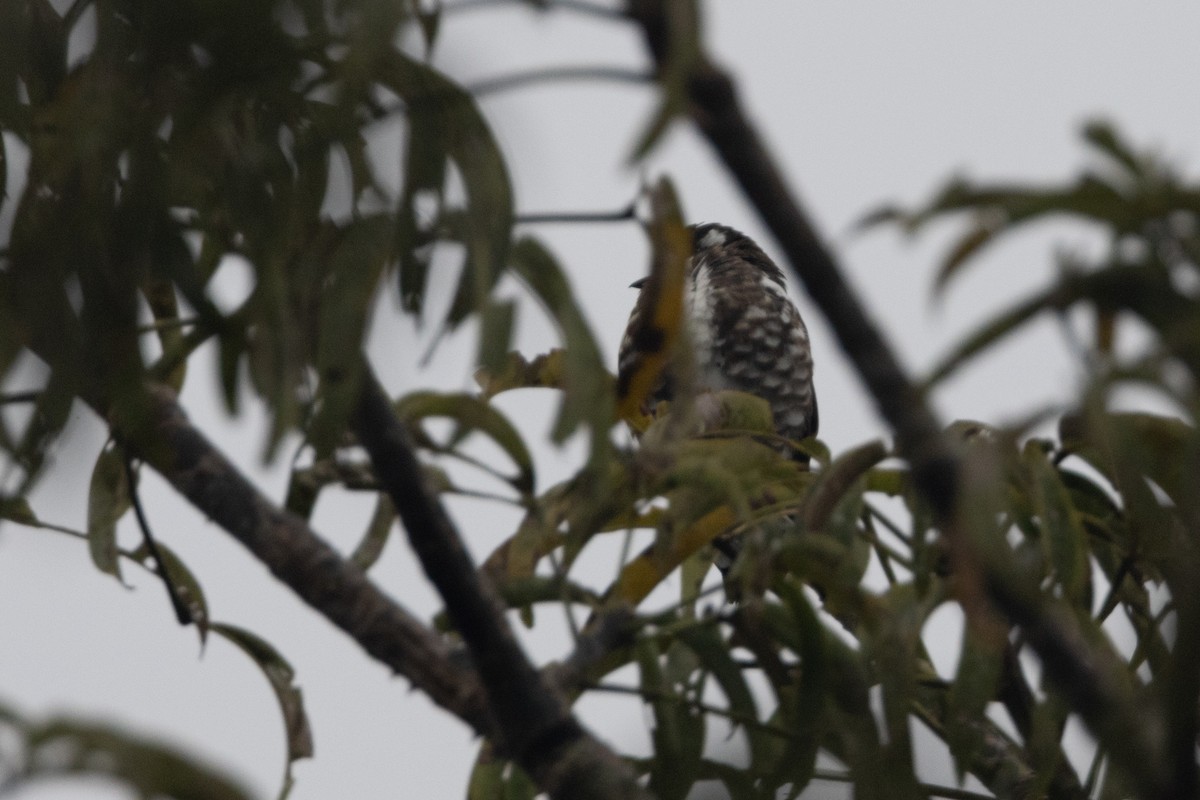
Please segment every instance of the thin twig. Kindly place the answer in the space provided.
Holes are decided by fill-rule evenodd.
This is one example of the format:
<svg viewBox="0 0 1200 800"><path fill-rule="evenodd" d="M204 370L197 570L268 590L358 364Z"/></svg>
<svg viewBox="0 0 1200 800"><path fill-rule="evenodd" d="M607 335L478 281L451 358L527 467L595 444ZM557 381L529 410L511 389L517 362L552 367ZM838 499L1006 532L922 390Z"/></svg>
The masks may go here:
<svg viewBox="0 0 1200 800"><path fill-rule="evenodd" d="M637 219L635 204L631 204L621 209L610 212L558 212L524 213L516 215L515 222L519 224L538 224L575 223L590 224L595 223L632 221Z"/></svg>
<svg viewBox="0 0 1200 800"><path fill-rule="evenodd" d="M623 22L626 18L623 12L617 9L584 0L550 0L540 10L566 10L610 20ZM506 6L530 6L529 0L459 0L459 2L442 5L441 12L447 14Z"/></svg>
<svg viewBox="0 0 1200 800"><path fill-rule="evenodd" d="M947 798L951 800L995 800L994 796L957 788L925 783L917 784L921 790L931 796ZM855 779L848 773L819 769L815 769L813 775L813 779L844 783L852 783Z"/></svg>
<svg viewBox="0 0 1200 800"><path fill-rule="evenodd" d="M588 81L650 85L654 84L655 76L647 72L620 67L608 66L569 66L565 67L542 68L514 73L469 84L464 87L466 91L477 98L534 85L563 82Z"/></svg>
<svg viewBox="0 0 1200 800"><path fill-rule="evenodd" d="M147 516L142 505L137 487L137 477L132 458L127 456L123 459L130 499L147 550L165 588L180 625L194 624L195 620L191 610L181 597L171 578L164 559L152 533Z"/></svg>
<svg viewBox="0 0 1200 800"><path fill-rule="evenodd" d="M38 401L44 390L30 390L28 391L5 393L0 393L0 405L23 404L34 403Z"/></svg>

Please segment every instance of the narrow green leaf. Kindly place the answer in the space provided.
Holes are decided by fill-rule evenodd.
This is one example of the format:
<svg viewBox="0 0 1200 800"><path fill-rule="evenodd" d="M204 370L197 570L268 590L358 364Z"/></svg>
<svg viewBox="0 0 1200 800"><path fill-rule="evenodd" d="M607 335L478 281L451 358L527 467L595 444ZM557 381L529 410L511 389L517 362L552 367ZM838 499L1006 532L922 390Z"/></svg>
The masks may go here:
<svg viewBox="0 0 1200 800"><path fill-rule="evenodd" d="M763 754L774 750L777 743L777 738L763 731L758 724L758 709L742 670L734 661L730 651L731 645L722 639L716 626L711 624L701 624L680 629L677 637L698 656L702 667L715 678L727 700L728 708L734 724L743 726L750 748L752 762L761 763Z"/></svg>
<svg viewBox="0 0 1200 800"><path fill-rule="evenodd" d="M501 447L518 468L518 474L509 481L521 493L530 493L536 485L532 457L519 433L502 413L479 397L463 394L447 394L425 391L408 394L398 400L395 407L401 417L412 422L418 422L428 417L445 417L455 421L456 427L445 447L452 450L470 433L476 431L484 434Z"/></svg>
<svg viewBox="0 0 1200 800"><path fill-rule="evenodd" d="M408 165L417 169L420 180L407 181L402 197L400 247L409 254L426 243L417 233L424 226L413 216L421 211L414 202L420 192L434 192L440 199L445 167L432 166L449 160L456 166L467 196L466 208L451 221L446 215L440 215L445 234L451 231L467 248L466 264L445 322L453 328L472 312L482 307L504 268L513 222L512 192L506 164L487 122L469 93L437 71L394 50L379 60L377 74L379 81L407 103L410 126ZM427 263L401 270L401 292L406 306L419 308Z"/></svg>
<svg viewBox="0 0 1200 800"><path fill-rule="evenodd" d="M1040 520L1043 543L1048 549L1047 556L1054 566L1058 581L1063 589L1064 597L1085 613L1091 610L1091 587L1087 540L1084 530L1067 490L1046 453L1037 443L1031 441L1024 449L1022 460L1029 473L1036 512Z"/></svg>
<svg viewBox="0 0 1200 800"><path fill-rule="evenodd" d="M8 497L0 496L0 519L7 520L20 524L33 526L38 524L38 519L25 497L18 496L14 497Z"/></svg>
<svg viewBox="0 0 1200 800"><path fill-rule="evenodd" d="M176 593L186 606L197 629L202 646L206 642L210 619L207 601L201 585L195 576L174 551L157 539L154 544L162 559L170 581ZM145 564L150 557L147 546L143 543L139 548L130 554L131 558Z"/></svg>
<svg viewBox="0 0 1200 800"><path fill-rule="evenodd" d="M652 794L661 800L684 800L698 776L700 759L704 740L704 716L691 707L666 678L661 665L658 647L653 641L644 638L636 647L641 677L641 688L654 713L654 727L652 734L654 745L654 758L651 766L649 788Z"/></svg>
<svg viewBox="0 0 1200 800"><path fill-rule="evenodd" d="M109 445L101 452L94 465L89 488L87 522L87 529L89 549L93 562L98 569L121 580L118 546L116 541L117 521L132 507L123 450L115 445Z"/></svg>
<svg viewBox="0 0 1200 800"><path fill-rule="evenodd" d="M1056 293L1052 291L1039 293L1019 303L978 328L966 337L947 355L942 358L931 371L924 384L926 391L942 382L974 357L1015 331L1043 311L1053 307Z"/></svg>
<svg viewBox="0 0 1200 800"><path fill-rule="evenodd" d="M565 389L565 352L561 349L555 349L529 360L517 352L509 352L501 365L495 370L481 368L474 376L484 399L489 399L503 392L526 388L552 388Z"/></svg>
<svg viewBox="0 0 1200 800"><path fill-rule="evenodd" d="M700 14L697 0L684 0L663 5L667 20L665 28L669 35L664 56L659 67L659 79L662 96L658 109L637 139L628 161L634 164L644 159L659 141L674 119L684 115L690 103L688 96L689 84L695 65L702 53L701 40Z"/></svg>
<svg viewBox="0 0 1200 800"><path fill-rule="evenodd" d="M503 368L506 363L513 332L516 312L516 307L513 301L493 302L486 305L481 315L479 352L478 361L481 370L493 372Z"/></svg>
<svg viewBox="0 0 1200 800"><path fill-rule="evenodd" d="M101 778L127 788L140 797L167 797L179 800L251 800L249 791L219 769L165 744L107 724L60 715L42 722L24 719L13 710L0 706L0 726L13 746L9 755L19 762L6 758L5 783L7 789L16 789L24 784L37 785L56 779L86 777Z"/></svg>
<svg viewBox="0 0 1200 800"><path fill-rule="evenodd" d="M1083 137L1088 143L1102 152L1122 167L1132 177L1137 176L1143 172L1143 164L1135 152L1110 123L1100 120L1092 120L1085 124L1083 131Z"/></svg>
<svg viewBox="0 0 1200 800"><path fill-rule="evenodd" d="M244 652L258 665L274 691L279 704L285 728L286 752L286 762L284 780L284 792L292 785L292 765L297 759L313 757L312 734L304 708L300 689L294 683L295 674L292 667L269 643L247 630L224 623L211 623L210 630L228 640Z"/></svg>
<svg viewBox="0 0 1200 800"><path fill-rule="evenodd" d="M984 218L976 221L975 226L962 235L943 259L938 268L933 287L935 297L942 294L953 277L976 255L995 238L997 231L995 226L989 225Z"/></svg>
<svg viewBox="0 0 1200 800"><path fill-rule="evenodd" d="M846 494L863 475L886 457L888 453L882 442L874 441L850 450L840 456L817 476L811 487L805 505L804 522L807 530L823 530L835 508Z"/></svg>
<svg viewBox="0 0 1200 800"><path fill-rule="evenodd" d="M984 728L978 723L984 719L988 705L996 695L1002 673L1004 641L994 641L968 623L962 639L958 670L947 698L946 725L946 739L960 783L984 745Z"/></svg>
<svg viewBox="0 0 1200 800"><path fill-rule="evenodd" d="M359 394L363 364L361 353L371 304L382 273L391 256L392 222L386 214L356 219L342 230L328 257L328 270L321 294L316 353L319 408L307 432L318 458L327 456L341 439Z"/></svg>
<svg viewBox="0 0 1200 800"><path fill-rule="evenodd" d="M385 494L380 493L374 513L365 534L349 558L350 561L365 571L375 564L382 553L397 515L391 499Z"/></svg>
<svg viewBox="0 0 1200 800"><path fill-rule="evenodd" d="M542 303L557 325L564 346L563 361L564 397L552 434L555 442L562 442L575 431L579 424L587 423L598 437L602 431L606 437L613 415L611 378L604 366L602 354L561 267L550 253L536 239L524 237L515 243L510 253L510 264L514 272Z"/></svg>

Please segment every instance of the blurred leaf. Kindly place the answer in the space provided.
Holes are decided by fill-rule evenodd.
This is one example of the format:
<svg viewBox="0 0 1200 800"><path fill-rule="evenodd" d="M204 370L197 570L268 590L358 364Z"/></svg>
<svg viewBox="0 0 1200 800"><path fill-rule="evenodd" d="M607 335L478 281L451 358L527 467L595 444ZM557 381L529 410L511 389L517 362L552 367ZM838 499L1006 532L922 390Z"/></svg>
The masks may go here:
<svg viewBox="0 0 1200 800"><path fill-rule="evenodd" d="M529 361L519 353L513 352L508 353L503 364L493 371L483 367L476 372L475 379L481 390L481 394L484 399L489 399L503 392L525 388L554 388L565 389L565 365L566 355L563 349L554 349Z"/></svg>
<svg viewBox="0 0 1200 800"><path fill-rule="evenodd" d="M550 314L558 327L564 348L562 352L564 397L552 434L554 441L561 443L583 423L588 423L593 432L593 450L607 441L607 432L612 419L612 390L602 355L563 271L551 254L535 238L523 237L514 244L510 256L512 270L539 300Z"/></svg>
<svg viewBox="0 0 1200 800"><path fill-rule="evenodd" d="M833 511L852 486L870 469L887 457L888 453L882 442L874 441L845 452L826 468L820 471L812 484L805 504L804 519L805 527L810 530L821 530L825 528Z"/></svg>
<svg viewBox="0 0 1200 800"><path fill-rule="evenodd" d="M89 549L93 562L98 569L121 580L118 545L116 540L117 522L131 508L131 498L127 475L124 450L115 445L108 445L100 454L93 468L88 498L87 529Z"/></svg>
<svg viewBox="0 0 1200 800"><path fill-rule="evenodd" d="M795 635L791 644L800 659L800 678L793 694L782 696L778 714L790 734L773 767L772 783L791 783L787 798L797 797L812 780L825 721L826 696L828 691L826 654L824 645L825 635L817 616L798 583L793 579L786 577L774 586L793 620Z"/></svg>
<svg viewBox="0 0 1200 800"><path fill-rule="evenodd" d="M1132 175L1140 174L1144 166L1130 145L1122 139L1119 133L1110 123L1100 120L1092 120L1085 124L1083 131L1083 136L1087 142L1111 158L1120 165Z"/></svg>
<svg viewBox="0 0 1200 800"><path fill-rule="evenodd" d="M397 518L397 514L391 499L385 493L379 493L375 510L364 535L349 558L350 561L364 571L369 570L376 562L382 553L393 525Z"/></svg>
<svg viewBox="0 0 1200 800"><path fill-rule="evenodd" d="M38 519L24 496L8 497L0 496L0 519L7 520L25 525L38 525Z"/></svg>
<svg viewBox="0 0 1200 800"><path fill-rule="evenodd" d="M679 0L661 5L667 36L665 52L661 57L658 76L662 94L659 107L637 140L628 161L633 164L641 161L650 153L675 118L686 115L689 106L688 83L702 54L699 4L694 0Z"/></svg>
<svg viewBox="0 0 1200 800"><path fill-rule="evenodd" d="M652 215L649 230L652 246L651 270L639 298L636 321L628 332L632 345L633 361L620 365L617 388L618 414L638 431L645 428L644 420L649 410L651 396L676 352L683 324L685 270L693 249L692 235L685 226L676 193L671 183L663 179L649 192Z"/></svg>
<svg viewBox="0 0 1200 800"><path fill-rule="evenodd" d="M538 787L518 765L510 761L497 757L493 745L486 740L480 747L470 778L467 791L467 800L534 800L538 793Z"/></svg>
<svg viewBox="0 0 1200 800"><path fill-rule="evenodd" d="M998 315L961 340L951 352L940 360L930 372L924 384L927 390L941 383L971 359L1012 333L1043 311L1051 307L1056 295L1056 289L1033 296L1019 303L1009 310Z"/></svg>
<svg viewBox="0 0 1200 800"><path fill-rule="evenodd" d="M678 639L690 648L699 659L701 667L715 678L726 698L732 722L736 726L740 724L744 727L752 752L761 747L765 735L756 724L745 725L746 721L757 722L758 716L757 707L742 671L734 661L730 653L729 646L721 637L717 627L712 624L700 624L681 628L678 632Z"/></svg>
<svg viewBox="0 0 1200 800"><path fill-rule="evenodd" d="M11 789L26 783L34 784L57 778L84 776L102 777L128 788L141 797L166 797L178 800L249 800L253 795L218 769L163 743L139 736L114 726L63 716L40 722L24 720L14 710L0 706L0 729L5 729L7 742L13 736L21 743L8 752L9 757L21 753L20 762L6 758L6 788Z"/></svg>
<svg viewBox="0 0 1200 800"><path fill-rule="evenodd" d="M391 258L391 220L386 214L356 219L340 232L336 243L328 256L328 274L322 285L316 352L316 366L319 379L319 407L307 433L318 457L327 456L340 440L359 395L363 364L361 354L371 303L384 268Z"/></svg>
<svg viewBox="0 0 1200 800"><path fill-rule="evenodd" d="M883 716L887 737L882 749L882 761L875 766L876 774L888 785L888 798L925 796L916 779L912 738L910 734L911 714L916 697L917 665L923 658L924 647L920 639L921 629L930 612L931 599L919 597L911 583L893 585L871 607L872 613L865 614L867 634L860 637L864 653L873 663L877 670L882 694Z"/></svg>
<svg viewBox="0 0 1200 800"><path fill-rule="evenodd" d="M192 622L196 626L202 646L206 642L210 618L206 597L200 584L194 575L174 551L161 542L156 540L155 545L159 555L162 559L170 581L176 594L188 609ZM150 558L148 549L144 543L131 553L129 557L145 565Z"/></svg>
<svg viewBox="0 0 1200 800"><path fill-rule="evenodd" d="M641 676L640 689L654 712L654 726L652 732L654 755L651 766L649 788L654 796L663 800L684 800L699 774L699 765L704 743L705 718L689 704L666 678L662 669L659 650L653 640L643 639L637 645L637 660Z"/></svg>
<svg viewBox="0 0 1200 800"><path fill-rule="evenodd" d="M985 744L983 728L976 723L984 718L988 705L996 695L1002 675L1005 639L997 641L993 631L980 628L968 621L962 638L957 672L947 697L946 726L946 738L960 783Z"/></svg>
<svg viewBox="0 0 1200 800"><path fill-rule="evenodd" d="M400 398L396 403L396 411L404 420L416 423L428 417L445 417L455 421L455 428L444 448L454 451L470 432L477 431L487 436L503 450L518 468L518 474L508 480L519 491L525 495L533 491L535 479L532 457L519 433L502 413L485 401L475 396L463 394L445 394L429 391L411 393Z"/></svg>
<svg viewBox="0 0 1200 800"><path fill-rule="evenodd" d="M486 304L481 313L481 320L479 328L479 370L493 372L503 368L507 363L512 337L517 307L513 301L493 301Z"/></svg>
<svg viewBox="0 0 1200 800"><path fill-rule="evenodd" d="M313 757L312 734L304 708L300 689L294 683L295 674L292 667L269 643L247 630L224 623L212 623L209 628L238 647L257 664L270 684L279 704L285 726L286 760L283 794L287 793L292 784L292 765L297 759Z"/></svg>
<svg viewBox="0 0 1200 800"><path fill-rule="evenodd" d="M1043 449L1035 442L1029 442L1024 449L1022 460L1029 473L1036 512L1041 522L1042 537L1065 597L1080 610L1087 611L1091 608L1091 585L1086 536L1069 494Z"/></svg>
<svg viewBox="0 0 1200 800"><path fill-rule="evenodd" d="M429 261L413 258L413 251L430 241L419 234L429 223L416 218L421 212L416 201L421 194L435 193L439 206L447 159L456 166L469 200L464 212L451 219L442 214L442 224L454 227L453 235L467 248L465 267L445 322L453 328L471 312L481 308L502 271L508 251L513 215L511 188L505 162L483 115L467 92L440 73L393 50L377 64L379 81L405 101L410 124L407 166L416 173L408 173L402 197L397 236L402 255L401 294L407 308L420 309Z"/></svg>

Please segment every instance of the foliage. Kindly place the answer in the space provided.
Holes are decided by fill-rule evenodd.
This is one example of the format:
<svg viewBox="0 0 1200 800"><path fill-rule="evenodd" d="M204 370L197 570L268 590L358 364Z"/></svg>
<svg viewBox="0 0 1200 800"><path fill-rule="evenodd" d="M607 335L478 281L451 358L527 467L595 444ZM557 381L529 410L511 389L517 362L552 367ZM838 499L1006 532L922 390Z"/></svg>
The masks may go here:
<svg viewBox="0 0 1200 800"><path fill-rule="evenodd" d="M480 394L405 393L394 405L426 459L424 487L439 494L479 494L521 507L524 518L481 569L530 626L540 605L586 615L565 693L636 693L653 714L652 753L628 755L654 795L669 800L717 783L733 798L796 797L815 780L851 781L859 798L967 795L925 783L914 767L914 720L940 738L961 776L972 775L997 797L1122 797L1162 785L1194 785L1200 667L1200 513L1195 496L1200 360L1200 190L1099 123L1084 132L1100 166L1064 187L951 183L924 208L871 215L916 231L931 220L966 215L967 229L941 265L940 291L985 247L1032 220L1062 214L1100 227L1112 245L1099 264L1063 258L1060 279L959 344L926 382L930 387L1042 313L1088 309L1095 325L1080 363L1089 378L1051 438L966 421L949 427L965 463L963 514L980 564L954 551L911 486L905 462L877 441L833 455L819 442L781 443L759 399L735 393L699 397L644 419L635 413L662 364L679 357L682 214L667 181L649 190L654 314L665 347L620 388L607 373L564 269L535 238L512 239L513 203L504 158L471 95L398 42L413 30L432 48L440 18L409 3L302 0L297 3L78 1L63 15L46 0L0 4L0 26L19 47L0 48L1 146L30 154L12 235L0 261L0 377L31 351L50 368L29 414L0 418L0 445L18 471L1 489L0 517L22 525L41 525L25 498L74 399L86 401L143 451L156 441L134 425L147 381L179 387L197 347L215 342L227 407L236 414L248 381L273 413L265 454L294 432L307 442L283 506L307 518L323 488L337 484L376 495L376 513L351 559L369 571L392 532L396 511L346 431L367 365L360 357L365 326L383 291L397 291L407 312L424 316L434 253L459 254L463 271L441 326L480 322ZM220 779L155 746L74 721L34 726L5 711L35 755L44 739L67 737L78 756L53 767L64 772L100 763L141 790L189 798ZM505 391L561 392L556 442L586 427L590 456L571 480L539 487L529 444L489 399ZM162 569L186 595L193 622L236 643L265 670L285 715L290 760L311 754L306 720L288 663L256 634L209 621L199 582L169 550ZM122 556L114 530L136 498L121 440L98 454L89 501L87 538L96 567L118 578ZM507 352L513 309L490 293L507 270L556 322L563 347L533 356ZM1047 619L1071 633L1061 652L1095 667L1093 684L1063 687L1051 662L1035 686L1020 662ZM642 156L682 106L679 84L697 53L694 5L677 3L683 37L674 43L661 107L637 152ZM469 788L471 799L534 798L538 786L485 740ZM403 184L393 197L374 176L363 129L392 116L407 126ZM967 618L956 673L938 674L923 642L930 615L950 603ZM240 307L223 311L210 295L210 279L224 259L237 256L253 267L255 288ZM599 587L575 572L582 555L604 537L625 537L620 572ZM1063 729L1071 714L1081 715L1098 741L1092 770L1080 776L1063 754ZM722 588L711 580L712 539L739 531L744 551ZM1113 393L1133 383L1168 401L1174 416L1117 410ZM87 10L95 13L96 43L84 59L67 62L67 41ZM1149 334L1139 353L1120 356L1115 335L1134 318ZM353 196L347 208L333 208L328 185L344 163ZM480 487L452 480L442 465L453 459L479 468ZM1019 596L1030 619L1005 619L987 598ZM679 601L646 602L678 568L684 577ZM643 435L637 448L614 445L618 412ZM1137 636L1128 657L1111 632L1123 618ZM503 458L481 463L470 445L484 437ZM791 445L814 456L810 470L786 456ZM144 359L139 341L153 332L161 352ZM710 745L713 732L734 734L726 753ZM452 422L446 437L425 424L434 417ZM632 548L636 530L651 532L642 550ZM738 600L715 609L719 589Z"/></svg>

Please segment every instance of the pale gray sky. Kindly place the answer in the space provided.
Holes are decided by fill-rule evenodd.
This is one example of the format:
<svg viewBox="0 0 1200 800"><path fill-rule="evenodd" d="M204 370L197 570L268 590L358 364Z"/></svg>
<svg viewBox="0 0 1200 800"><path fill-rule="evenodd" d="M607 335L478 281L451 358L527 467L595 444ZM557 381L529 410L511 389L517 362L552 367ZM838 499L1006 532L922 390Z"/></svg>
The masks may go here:
<svg viewBox="0 0 1200 800"><path fill-rule="evenodd" d="M715 55L735 72L749 109L906 364L927 368L959 334L1053 275L1052 249L1096 250L1095 235L1078 227L1049 225L993 250L935 306L928 297L932 266L953 230L942 226L913 243L890 232L851 236L853 222L883 201L922 201L954 171L982 178L1061 179L1085 163L1077 131L1084 120L1100 115L1195 173L1197 155L1200 6L1178 0L1153 4L1009 2L989 5L956 1L860 4L714 0L708 3L707 38ZM157 583L129 568L130 592L93 570L84 545L54 534L8 527L0 531L0 698L35 716L61 711L118 721L132 730L168 739L227 768L266 798L276 792L283 767L282 729L271 692L256 668L224 641L212 641L201 659L193 631L176 626ZM247 627L270 640L296 666L314 731L317 758L297 764L294 798L462 797L476 745L465 726L434 709L291 595L229 537L204 521L157 479L147 475L143 495L157 534L183 557L204 585L214 618ZM630 201L642 176L671 175L692 221L720 221L743 229L777 252L704 145L689 129L675 128L642 172L625 167L628 152L655 104L651 89L628 85L556 84L489 97L482 104L510 161L520 211L615 209ZM444 20L437 62L468 82L538 65L645 65L642 45L631 27L561 12L538 16L514 8L463 13ZM1071 391L1078 379L1055 324L1045 320L946 386L936 399L944 415L1000 422ZM634 294L626 286L646 270L645 244L635 226L536 228L567 266L611 363ZM370 352L390 389L471 388L471 332L448 340L428 371L416 367L429 332L416 336L389 298L381 302ZM836 451L882 434L882 427L816 311L794 290L813 335L823 437ZM261 469L262 410L231 421L220 410L210 360L191 371L183 400L190 413L273 497L282 498L287 464ZM90 465L105 436L95 418L78 411L34 506L45 519L82 529ZM440 606L398 537L371 574L406 605L427 616ZM620 748L648 740L639 704L600 698L583 702L583 714ZM452 509L481 558L512 529L514 514L477 502L455 502ZM352 548L370 511L343 497L328 497L318 507L314 526L340 548ZM534 439L546 431L555 398L523 392L500 401ZM521 308L519 346L531 354L553 345L550 325L528 304ZM539 452L541 486L548 486L578 464L579 448ZM566 647L562 621L547 612L538 619L550 630L529 644L538 660L551 659ZM89 784L56 784L22 790L22 800L108 796ZM382 137L376 150L384 158L398 146ZM222 290L238 294L238 275L229 275ZM127 519L121 535L132 544L137 533Z"/></svg>

